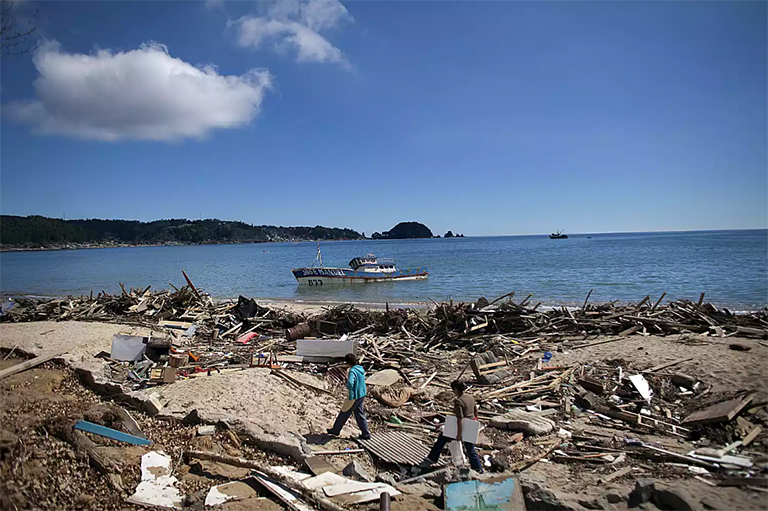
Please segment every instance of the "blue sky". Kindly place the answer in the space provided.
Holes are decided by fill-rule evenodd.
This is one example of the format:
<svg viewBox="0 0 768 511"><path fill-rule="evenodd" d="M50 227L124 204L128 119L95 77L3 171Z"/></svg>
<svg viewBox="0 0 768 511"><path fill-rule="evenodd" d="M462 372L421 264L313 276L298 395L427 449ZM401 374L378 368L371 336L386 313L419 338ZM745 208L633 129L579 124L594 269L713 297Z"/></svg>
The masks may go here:
<svg viewBox="0 0 768 511"><path fill-rule="evenodd" d="M385 230L400 221L421 221L440 234L449 229L469 235L541 233L748 228L768 228L767 3L759 2L353 2L293 0L289 2L24 2L40 9L40 33L46 41L35 55L2 57L0 148L0 211L4 214L152 220L162 218L221 218L259 224L340 226L370 233Z"/></svg>

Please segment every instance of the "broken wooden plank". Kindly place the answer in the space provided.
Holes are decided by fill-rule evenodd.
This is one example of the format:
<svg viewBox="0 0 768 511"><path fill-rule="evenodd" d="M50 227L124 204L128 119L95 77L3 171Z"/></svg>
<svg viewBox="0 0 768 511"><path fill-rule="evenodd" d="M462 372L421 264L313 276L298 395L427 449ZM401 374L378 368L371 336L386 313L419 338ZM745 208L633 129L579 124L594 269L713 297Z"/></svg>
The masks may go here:
<svg viewBox="0 0 768 511"><path fill-rule="evenodd" d="M66 353L69 350L60 350L46 355L42 355L18 364L12 366L1 371L0 372L0 379L16 374L35 367L52 359L60 356Z"/></svg>
<svg viewBox="0 0 768 511"><path fill-rule="evenodd" d="M333 466L328 463L328 461L321 457L314 455L306 458L305 461L306 464L310 470L315 476L328 472L336 472L336 470Z"/></svg>
<svg viewBox="0 0 768 511"><path fill-rule="evenodd" d="M421 390L425 389L432 381L436 376L438 373L438 371L436 371L418 388Z"/></svg>
<svg viewBox="0 0 768 511"><path fill-rule="evenodd" d="M748 404L752 401L754 396L750 395L744 398L738 398L716 404L709 407L703 410L700 410L691 414L684 419L682 423L688 425L699 425L726 422L731 420Z"/></svg>
<svg viewBox="0 0 768 511"><path fill-rule="evenodd" d="M718 486L745 486L768 487L768 478L762 477L729 477L718 482Z"/></svg>
<svg viewBox="0 0 768 511"><path fill-rule="evenodd" d="M649 369L642 371L642 373L650 373L655 372L660 370L692 360L696 358L695 356L692 356L661 364Z"/></svg>
<svg viewBox="0 0 768 511"><path fill-rule="evenodd" d="M333 455L352 454L365 452L365 449L346 449L342 450L336 450L314 451L312 454L317 456L322 455Z"/></svg>
<svg viewBox="0 0 768 511"><path fill-rule="evenodd" d="M341 484L331 485L323 487L322 489L326 496L331 497L352 493L356 493L362 491L375 489L381 487L383 483L367 483L354 481L350 481Z"/></svg>
<svg viewBox="0 0 768 511"><path fill-rule="evenodd" d="M117 406L116 410L121 419L122 424L125 426L129 433L137 437L142 438L146 438L146 435L142 431L138 425L138 424L128 412L128 411Z"/></svg>
<svg viewBox="0 0 768 511"><path fill-rule="evenodd" d="M312 511L315 506L310 506L303 502L296 491L286 487L262 473L254 472L252 477L274 496L284 504L292 511Z"/></svg>
<svg viewBox="0 0 768 511"><path fill-rule="evenodd" d="M506 361L497 361L499 362L495 362L481 365L476 368L480 371L500 366L508 365Z"/></svg>
<svg viewBox="0 0 768 511"><path fill-rule="evenodd" d="M185 272L182 269L182 273L185 279L192 290L199 301L202 301L202 297Z"/></svg>
<svg viewBox="0 0 768 511"><path fill-rule="evenodd" d="M761 433L762 429L760 426L755 426L747 435L743 437L742 441L742 445L746 447Z"/></svg>

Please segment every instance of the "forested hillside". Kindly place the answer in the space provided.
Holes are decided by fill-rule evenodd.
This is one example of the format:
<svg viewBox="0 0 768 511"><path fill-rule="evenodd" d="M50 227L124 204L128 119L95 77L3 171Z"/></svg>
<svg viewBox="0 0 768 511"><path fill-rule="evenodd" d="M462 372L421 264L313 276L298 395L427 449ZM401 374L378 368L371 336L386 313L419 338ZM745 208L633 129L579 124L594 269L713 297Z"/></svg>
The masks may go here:
<svg viewBox="0 0 768 511"><path fill-rule="evenodd" d="M24 248L57 247L69 244L133 244L137 245L171 243L193 244L210 243L237 243L279 241L308 240L362 239L363 235L351 229L321 227L298 227L256 226L237 221L224 221L215 219L197 220L173 219L148 222L121 220L101 220L97 219L75 220L65 220L36 216L23 217L3 215L0 219L0 247L5 248Z"/></svg>

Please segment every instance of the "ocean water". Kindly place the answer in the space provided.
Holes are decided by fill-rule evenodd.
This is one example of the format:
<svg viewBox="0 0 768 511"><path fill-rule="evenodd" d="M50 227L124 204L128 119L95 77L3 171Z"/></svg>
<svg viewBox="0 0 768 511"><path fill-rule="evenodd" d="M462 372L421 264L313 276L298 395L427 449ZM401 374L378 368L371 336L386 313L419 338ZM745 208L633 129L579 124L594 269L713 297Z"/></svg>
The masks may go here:
<svg viewBox="0 0 768 511"><path fill-rule="evenodd" d="M713 231L574 235L565 240L551 240L546 236L471 237L450 239L357 241L322 242L324 266L346 266L351 258L369 253L395 258L398 268L429 267L431 276L423 281L316 287L299 286L290 269L312 265L315 259L316 242L91 249L30 252L8 252L0 254L0 291L5 295L60 296L119 291L119 282L139 289L151 284L154 289L166 289L171 281L176 287L185 283L180 271L185 270L196 285L218 297L247 296L308 301L347 301L359 303L395 303L449 300L473 300L481 296L493 298L514 290L519 300L533 293L532 300L548 305L581 304L591 288L590 301L638 301L648 294L656 299L665 291L668 299L685 298L695 300L705 291L707 301L739 310L752 310L768 306L768 230Z"/></svg>

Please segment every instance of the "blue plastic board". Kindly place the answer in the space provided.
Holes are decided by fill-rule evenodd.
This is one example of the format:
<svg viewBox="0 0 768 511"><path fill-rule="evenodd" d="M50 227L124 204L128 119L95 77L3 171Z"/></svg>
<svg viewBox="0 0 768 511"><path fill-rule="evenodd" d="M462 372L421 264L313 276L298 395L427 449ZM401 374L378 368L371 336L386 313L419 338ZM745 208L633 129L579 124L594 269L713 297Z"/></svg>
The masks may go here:
<svg viewBox="0 0 768 511"><path fill-rule="evenodd" d="M73 428L92 433L120 441L126 442L137 445L149 445L153 443L150 440L132 435L110 428L82 420L78 420Z"/></svg>

